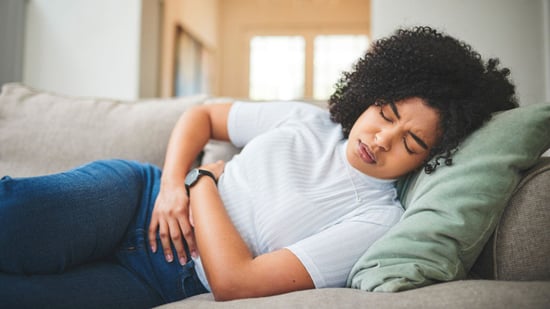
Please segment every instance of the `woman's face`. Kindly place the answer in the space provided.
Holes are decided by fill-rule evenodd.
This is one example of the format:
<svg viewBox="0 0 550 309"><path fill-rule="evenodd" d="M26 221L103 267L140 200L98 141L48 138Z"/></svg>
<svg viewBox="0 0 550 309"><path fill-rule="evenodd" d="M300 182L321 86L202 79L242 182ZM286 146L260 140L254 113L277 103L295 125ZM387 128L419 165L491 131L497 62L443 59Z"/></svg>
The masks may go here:
<svg viewBox="0 0 550 309"><path fill-rule="evenodd" d="M359 117L350 131L346 154L349 163L356 169L370 176L385 179L393 179L406 174L422 165L428 157L431 149L437 143L439 136L439 113L434 109L428 106L422 99L414 97L400 101L383 105L372 105Z"/></svg>

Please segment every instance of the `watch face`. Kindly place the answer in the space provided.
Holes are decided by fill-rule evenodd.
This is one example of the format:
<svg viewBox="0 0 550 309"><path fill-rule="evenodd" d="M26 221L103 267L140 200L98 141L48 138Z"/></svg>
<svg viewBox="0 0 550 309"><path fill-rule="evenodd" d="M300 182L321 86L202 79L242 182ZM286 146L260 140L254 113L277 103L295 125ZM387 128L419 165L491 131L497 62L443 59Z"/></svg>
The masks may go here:
<svg viewBox="0 0 550 309"><path fill-rule="evenodd" d="M189 186L190 186L196 182L198 178L199 174L199 170L195 168L188 173L185 179L185 184Z"/></svg>

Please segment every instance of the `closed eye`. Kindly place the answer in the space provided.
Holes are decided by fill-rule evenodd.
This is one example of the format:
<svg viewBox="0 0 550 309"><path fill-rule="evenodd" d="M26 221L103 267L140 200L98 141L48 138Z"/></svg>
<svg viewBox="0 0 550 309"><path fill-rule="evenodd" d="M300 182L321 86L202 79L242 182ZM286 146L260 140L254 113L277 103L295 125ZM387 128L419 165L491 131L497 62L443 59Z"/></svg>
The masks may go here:
<svg viewBox="0 0 550 309"><path fill-rule="evenodd" d="M393 119L390 118L384 114L383 105L380 106L380 111L379 113L382 118L386 121L393 124ZM406 135L405 137L404 135L403 140L404 148L406 149L407 153L411 154L411 155L416 153L408 146Z"/></svg>
<svg viewBox="0 0 550 309"><path fill-rule="evenodd" d="M403 143L405 148L407 152L408 153L412 155L412 154L416 154L416 152L415 152L409 148L406 137L407 136L403 137Z"/></svg>
<svg viewBox="0 0 550 309"><path fill-rule="evenodd" d="M393 123L393 120L388 117L384 114L383 107L384 106L380 106L380 111L379 113L382 118L386 121L390 123Z"/></svg>

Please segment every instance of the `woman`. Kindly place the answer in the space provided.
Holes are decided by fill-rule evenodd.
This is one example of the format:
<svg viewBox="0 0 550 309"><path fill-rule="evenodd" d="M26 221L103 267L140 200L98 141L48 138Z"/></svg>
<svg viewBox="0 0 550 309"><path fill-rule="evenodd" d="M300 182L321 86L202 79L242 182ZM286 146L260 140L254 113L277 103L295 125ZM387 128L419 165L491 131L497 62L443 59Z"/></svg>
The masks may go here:
<svg viewBox="0 0 550 309"><path fill-rule="evenodd" d="M211 291L217 300L271 295L304 289L343 286L350 269L365 250L399 220L403 210L397 198L394 186L395 179L424 166L426 173L434 172L441 161L451 166L453 152L463 138L483 124L492 112L515 107L514 87L508 79L509 70L497 68L498 60L483 61L468 45L426 27L408 30L401 30L391 37L375 42L351 73L345 73L329 103L329 112L309 105L286 102L258 104L241 102L197 107L182 115L172 132L163 172L151 165L118 160L100 161L60 174L24 179L3 178L0 183L0 225L2 229L0 244L4 249L0 255L0 296L8 305L29 306L52 302L57 306L148 307ZM210 138L229 141L245 148L229 163L219 162L191 170L194 159Z"/></svg>

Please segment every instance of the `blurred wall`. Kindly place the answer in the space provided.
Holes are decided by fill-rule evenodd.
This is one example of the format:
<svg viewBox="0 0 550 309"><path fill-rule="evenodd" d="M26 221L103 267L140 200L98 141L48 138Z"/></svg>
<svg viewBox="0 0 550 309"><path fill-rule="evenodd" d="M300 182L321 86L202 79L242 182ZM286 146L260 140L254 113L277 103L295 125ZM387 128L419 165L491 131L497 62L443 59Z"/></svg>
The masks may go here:
<svg viewBox="0 0 550 309"><path fill-rule="evenodd" d="M329 28L366 29L374 39L387 35L399 26L426 24L434 26L466 41L487 57L499 56L504 66L511 67L522 105L550 100L550 0L413 0L371 0L369 5L367 0L299 0L95 0L3 0L0 15L3 33L9 30L14 45L2 44L0 59L0 73L11 71L9 80L18 79L31 86L73 95L114 97L124 99L158 96L160 92L160 80L172 73L161 74L161 18L163 14L163 3L179 2L179 9L171 13L177 15L183 27L202 41L208 48L213 60L213 91L215 95L243 96L247 94L248 62L248 39L253 34L295 30L307 31L321 27ZM24 22L9 22L10 15L3 9L15 3L20 9L22 2L26 3ZM3 27L3 22L14 27Z"/></svg>
<svg viewBox="0 0 550 309"><path fill-rule="evenodd" d="M23 63L23 82L34 87L71 95L112 97L122 99L133 99L146 96L155 96L158 65L158 25L160 0L69 0L27 0Z"/></svg>
<svg viewBox="0 0 550 309"><path fill-rule="evenodd" d="M548 20L550 13L550 0L531 0L527 1L509 0L413 0L371 0L372 10L372 34L375 39L389 34L398 26L427 25L436 27L467 42L485 57L496 57L500 58L502 65L510 68L512 72L512 78L516 84L521 105L550 101L550 53L549 48L550 32Z"/></svg>

